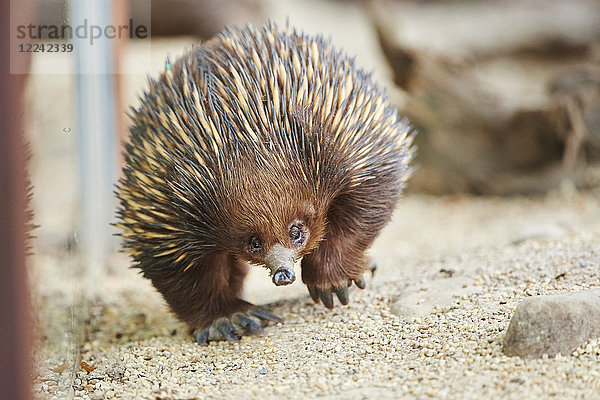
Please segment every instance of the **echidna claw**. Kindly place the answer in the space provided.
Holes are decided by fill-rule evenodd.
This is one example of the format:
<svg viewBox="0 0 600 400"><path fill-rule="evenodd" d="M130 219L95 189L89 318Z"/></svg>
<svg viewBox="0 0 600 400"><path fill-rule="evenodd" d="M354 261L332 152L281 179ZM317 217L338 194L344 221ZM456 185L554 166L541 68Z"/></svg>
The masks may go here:
<svg viewBox="0 0 600 400"><path fill-rule="evenodd" d="M200 330L194 330L192 334L193 334L195 340L198 345L208 345L209 331L208 327L204 329Z"/></svg>
<svg viewBox="0 0 600 400"><path fill-rule="evenodd" d="M317 292L317 288L312 286L308 286L308 290L310 295L312 299L315 303L319 303L320 302L319 295Z"/></svg>
<svg viewBox="0 0 600 400"><path fill-rule="evenodd" d="M237 342L240 340L240 336L238 332L235 327L230 320L226 318L223 318L216 321L216 327L225 340L232 342Z"/></svg>
<svg viewBox="0 0 600 400"><path fill-rule="evenodd" d="M347 305L349 302L348 287L342 287L340 288L336 288L334 289L337 296L339 300L342 305Z"/></svg>
<svg viewBox="0 0 600 400"><path fill-rule="evenodd" d="M323 305L329 309L333 309L334 305L333 303L333 299L331 289L322 289L316 288L319 297L323 303Z"/></svg>
<svg viewBox="0 0 600 400"><path fill-rule="evenodd" d="M359 287L361 289L365 289L366 287L366 283L363 277L359 279L354 281L357 287Z"/></svg>
<svg viewBox="0 0 600 400"><path fill-rule="evenodd" d="M374 276L376 271L378 267L376 263L372 261L369 265L368 268L370 270L372 278Z"/></svg>
<svg viewBox="0 0 600 400"><path fill-rule="evenodd" d="M275 322L280 323L284 323L283 319L272 313L261 308L257 307L255 307L248 312L249 314L262 320L266 320Z"/></svg>
<svg viewBox="0 0 600 400"><path fill-rule="evenodd" d="M261 326L256 320L242 313L238 313L233 316L234 323L241 327L247 332L254 335L263 336L265 333L264 329Z"/></svg>

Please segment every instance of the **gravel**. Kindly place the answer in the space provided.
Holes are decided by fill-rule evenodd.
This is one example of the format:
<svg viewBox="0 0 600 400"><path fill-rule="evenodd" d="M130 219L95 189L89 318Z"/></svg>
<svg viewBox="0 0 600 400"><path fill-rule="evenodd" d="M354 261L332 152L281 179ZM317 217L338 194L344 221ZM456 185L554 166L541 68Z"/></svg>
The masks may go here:
<svg viewBox="0 0 600 400"><path fill-rule="evenodd" d="M89 317L85 324L85 338L81 346L81 358L93 371L75 365L72 382L63 378L70 370L59 373L51 371L66 361L47 337L36 357L37 373L35 391L39 398L62 398L70 389L75 398L90 399L117 398L121 399L262 398L349 398L447 398L468 399L491 398L600 398L600 347L596 338L569 354L530 360L503 355L502 341L517 304L527 297L599 289L600 208L597 191L566 198L556 194L543 198L488 199L411 196L403 200L393 222L385 231L371 253L379 268L364 291L353 290L349 306L330 311L312 303L307 293L291 291L289 297L272 285L264 271L248 278L247 298L283 298L266 306L285 319L285 323L268 326L264 337L245 337L237 344L218 342L203 348L193 343L184 326L171 316L160 297L136 271L127 268L127 258L115 255L110 272L98 282L88 303ZM545 239L529 239L513 243L520 232L513 221L523 224L560 223L565 233ZM56 286L51 290L43 285L45 275L55 274L62 263L48 256L34 258L41 293L61 294ZM50 310L56 299L48 294L46 305L39 304L41 325L49 325ZM419 310L399 315L391 310L401 300ZM394 239L400 244L394 248L385 244ZM443 293L446 280L452 296ZM437 292L441 292L443 301L436 305Z"/></svg>

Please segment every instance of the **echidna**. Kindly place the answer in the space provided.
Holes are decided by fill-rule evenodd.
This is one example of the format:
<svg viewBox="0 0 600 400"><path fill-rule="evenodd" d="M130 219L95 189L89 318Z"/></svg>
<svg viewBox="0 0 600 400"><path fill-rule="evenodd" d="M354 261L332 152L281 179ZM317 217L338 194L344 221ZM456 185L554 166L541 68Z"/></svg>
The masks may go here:
<svg viewBox="0 0 600 400"><path fill-rule="evenodd" d="M332 47L329 41L270 23L265 26L229 29L170 64L169 60L159 80L151 80L138 108L133 110L129 140L126 144L124 175L118 187L120 225L126 251L164 297L174 313L188 325L197 342L204 345L209 339L239 340L241 330L258 334L264 332L256 319L280 321L282 319L239 298L249 263L268 267L275 285L286 285L295 281L294 264L301 260L302 278L314 301L333 309L333 292L343 305L348 303L348 288L352 282L364 289L362 275L368 266L365 253L392 214L410 172L412 131L368 74L355 66L354 60Z"/></svg>

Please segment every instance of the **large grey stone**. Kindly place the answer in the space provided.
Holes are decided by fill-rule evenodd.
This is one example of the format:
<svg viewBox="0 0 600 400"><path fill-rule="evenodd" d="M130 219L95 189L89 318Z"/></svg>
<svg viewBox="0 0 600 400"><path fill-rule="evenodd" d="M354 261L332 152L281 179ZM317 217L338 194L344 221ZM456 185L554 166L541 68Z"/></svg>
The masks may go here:
<svg viewBox="0 0 600 400"><path fill-rule="evenodd" d="M579 346L591 339L600 337L600 290L592 290L560 295L540 296L529 298L521 302L517 308L512 318L505 337L503 349L504 353L510 356L517 356L533 358L538 358L545 354L549 356L554 356L559 353L563 355L569 355Z"/></svg>

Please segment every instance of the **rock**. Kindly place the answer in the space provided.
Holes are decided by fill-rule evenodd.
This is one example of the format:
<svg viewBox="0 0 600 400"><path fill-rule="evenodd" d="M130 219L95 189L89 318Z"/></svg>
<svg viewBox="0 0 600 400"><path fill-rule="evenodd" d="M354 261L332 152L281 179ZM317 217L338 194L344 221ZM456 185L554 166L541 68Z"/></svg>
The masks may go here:
<svg viewBox="0 0 600 400"><path fill-rule="evenodd" d="M506 355L533 358L539 358L543 355L554 356L558 354L568 355L588 340L600 337L600 290L593 290L559 295L531 297L521 302L513 315L504 340L503 350Z"/></svg>

